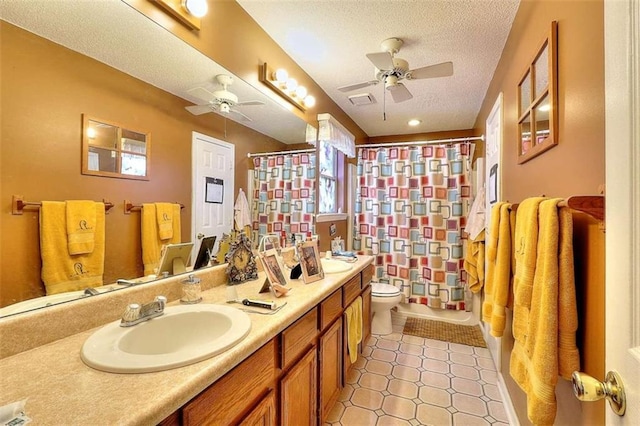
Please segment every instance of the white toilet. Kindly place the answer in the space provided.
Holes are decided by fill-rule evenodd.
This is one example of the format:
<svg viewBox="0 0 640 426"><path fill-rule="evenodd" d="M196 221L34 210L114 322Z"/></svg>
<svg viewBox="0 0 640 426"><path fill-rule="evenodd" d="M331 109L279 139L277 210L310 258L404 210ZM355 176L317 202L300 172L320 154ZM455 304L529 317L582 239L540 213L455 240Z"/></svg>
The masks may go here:
<svg viewBox="0 0 640 426"><path fill-rule="evenodd" d="M399 304L402 299L402 296L399 289L389 284L377 283L371 283L372 289L372 311L373 315L371 332L374 334L386 335L392 333L392 324L390 310Z"/></svg>

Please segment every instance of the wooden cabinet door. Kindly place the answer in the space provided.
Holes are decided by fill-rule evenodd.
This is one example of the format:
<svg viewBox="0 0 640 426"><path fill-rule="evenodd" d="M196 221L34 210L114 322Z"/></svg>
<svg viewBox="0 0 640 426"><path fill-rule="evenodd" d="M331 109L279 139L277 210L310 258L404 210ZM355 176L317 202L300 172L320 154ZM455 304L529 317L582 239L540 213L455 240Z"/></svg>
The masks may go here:
<svg viewBox="0 0 640 426"><path fill-rule="evenodd" d="M319 382L320 388L319 393L320 421L323 423L335 403L341 392L343 387L342 372L342 333L343 326L341 316L323 335L320 339L319 344Z"/></svg>
<svg viewBox="0 0 640 426"><path fill-rule="evenodd" d="M275 426L276 422L276 407L275 392L271 390L262 400L240 423L241 426Z"/></svg>
<svg viewBox="0 0 640 426"><path fill-rule="evenodd" d="M317 352L316 347L312 347L308 352L287 374L281 381L280 396L281 420L281 424L294 426L313 425L317 425L317 411L316 407L317 395Z"/></svg>
<svg viewBox="0 0 640 426"><path fill-rule="evenodd" d="M363 325L362 342L360 348L362 352L362 350L366 344L371 335L371 322L372 318L371 313L371 307L372 289L369 284L365 289L362 294L363 303L362 314Z"/></svg>

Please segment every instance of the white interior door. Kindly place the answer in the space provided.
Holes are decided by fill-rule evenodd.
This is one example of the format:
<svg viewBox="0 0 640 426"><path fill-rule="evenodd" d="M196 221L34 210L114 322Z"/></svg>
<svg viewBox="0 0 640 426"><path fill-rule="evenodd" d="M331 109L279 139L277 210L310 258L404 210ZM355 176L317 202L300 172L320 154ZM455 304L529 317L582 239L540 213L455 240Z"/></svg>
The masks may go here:
<svg viewBox="0 0 640 426"><path fill-rule="evenodd" d="M618 371L624 385L627 401L626 412L623 417L616 416L607 406L606 421L608 425L640 425L640 45L640 0L604 1L605 23L605 70L606 130L606 371Z"/></svg>
<svg viewBox="0 0 640 426"><path fill-rule="evenodd" d="M234 145L193 131L192 144L192 174L193 194L192 241L194 241L194 251L199 249L199 242L202 237L216 235L217 239L213 252L217 252L218 243L224 233L229 233L233 226L234 212L234 178L235 150ZM191 254L193 259L197 252Z"/></svg>

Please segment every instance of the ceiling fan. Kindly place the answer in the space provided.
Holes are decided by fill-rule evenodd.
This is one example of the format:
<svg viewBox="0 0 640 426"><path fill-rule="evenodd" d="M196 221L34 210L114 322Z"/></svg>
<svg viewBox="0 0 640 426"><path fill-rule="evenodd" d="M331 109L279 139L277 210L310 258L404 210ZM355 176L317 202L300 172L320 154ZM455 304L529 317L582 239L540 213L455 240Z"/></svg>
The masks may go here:
<svg viewBox="0 0 640 426"><path fill-rule="evenodd" d="M368 81L351 85L339 87L338 91L347 92L359 89L380 83L384 83L385 89L389 91L395 103L407 101L413 97L404 84L400 82L402 79L411 80L451 76L453 73L453 66L452 62L445 62L414 69L409 69L409 65L407 61L403 59L395 57L403 44L403 40L398 38L389 38L381 42L381 52L371 53L366 54L367 58L372 62L375 67L375 80Z"/></svg>
<svg viewBox="0 0 640 426"><path fill-rule="evenodd" d="M206 102L205 104L184 107L190 112L195 115L200 115L214 111L223 114L227 114L232 113L237 115L243 120L252 121L250 117L235 108L238 107L252 105L264 105L264 102L255 100L249 101L239 102L238 97L227 89L233 82L233 77L225 74L220 74L214 78L222 87L222 89L212 92L202 87L197 87L186 91L191 95Z"/></svg>

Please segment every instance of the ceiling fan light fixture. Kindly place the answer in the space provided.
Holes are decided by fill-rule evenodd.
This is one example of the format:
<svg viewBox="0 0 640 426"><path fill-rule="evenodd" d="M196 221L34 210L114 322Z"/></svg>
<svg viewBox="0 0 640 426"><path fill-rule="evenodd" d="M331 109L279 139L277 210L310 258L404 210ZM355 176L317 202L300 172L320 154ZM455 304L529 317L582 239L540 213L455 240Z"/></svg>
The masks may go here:
<svg viewBox="0 0 640 426"><path fill-rule="evenodd" d="M228 103L224 102L222 102L219 108L220 112L225 113L229 113L230 111L230 106Z"/></svg>
<svg viewBox="0 0 640 426"><path fill-rule="evenodd" d="M395 75L390 75L386 77L385 82L385 89L388 90L394 90L396 87L398 83L398 79Z"/></svg>
<svg viewBox="0 0 640 426"><path fill-rule="evenodd" d="M201 18L205 16L208 11L208 7L207 0L183 0L183 6L186 11L193 16L197 18Z"/></svg>

